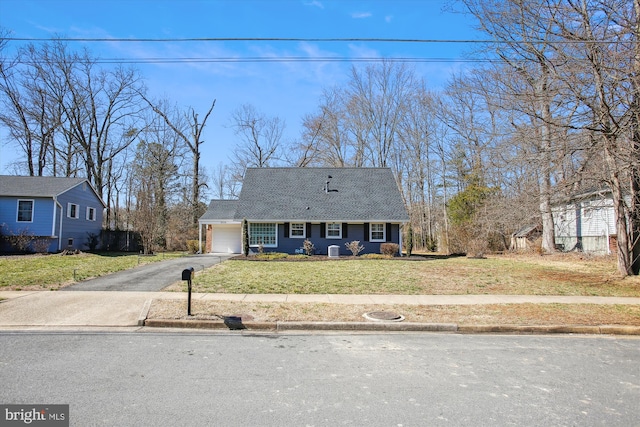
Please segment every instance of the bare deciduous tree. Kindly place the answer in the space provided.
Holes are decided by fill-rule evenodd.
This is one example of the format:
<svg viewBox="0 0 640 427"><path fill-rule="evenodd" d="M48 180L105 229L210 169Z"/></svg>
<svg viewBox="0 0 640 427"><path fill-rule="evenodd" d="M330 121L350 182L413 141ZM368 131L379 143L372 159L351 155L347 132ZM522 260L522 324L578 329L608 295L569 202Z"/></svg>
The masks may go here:
<svg viewBox="0 0 640 427"><path fill-rule="evenodd" d="M281 160L281 141L285 125L284 121L277 117L268 117L255 109L254 105L244 104L237 108L231 115L231 126L239 139L233 151L233 161L243 169L247 167L268 167L273 166Z"/></svg>
<svg viewBox="0 0 640 427"><path fill-rule="evenodd" d="M171 111L167 102L153 102L144 97L145 100L149 105L179 137L189 150L192 158L190 204L191 202L191 219L193 225L197 225L199 217L202 213L199 208L201 204L200 196L202 187L207 184L201 180L201 146L205 141L202 140L202 133L211 114L215 106L216 100L213 101L210 107L201 120L193 108L189 108L187 112Z"/></svg>

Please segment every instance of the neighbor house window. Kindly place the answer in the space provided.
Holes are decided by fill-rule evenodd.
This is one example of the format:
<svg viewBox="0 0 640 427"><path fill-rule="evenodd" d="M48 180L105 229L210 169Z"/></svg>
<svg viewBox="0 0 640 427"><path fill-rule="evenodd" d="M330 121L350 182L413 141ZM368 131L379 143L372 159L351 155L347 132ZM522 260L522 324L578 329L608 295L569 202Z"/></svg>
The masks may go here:
<svg viewBox="0 0 640 427"><path fill-rule="evenodd" d="M250 246L256 246L260 245L265 246L270 246L274 247L277 246L277 225L274 223L250 223L249 228Z"/></svg>
<svg viewBox="0 0 640 427"><path fill-rule="evenodd" d="M34 200L18 200L17 215L17 222L33 222L33 212Z"/></svg>
<svg viewBox="0 0 640 427"><path fill-rule="evenodd" d="M386 241L385 228L386 230L385 224L381 223L374 223L370 224L370 241L375 242L382 242Z"/></svg>
<svg viewBox="0 0 640 427"><path fill-rule="evenodd" d="M290 237L295 238L305 238L305 223L291 223L290 226Z"/></svg>
<svg viewBox="0 0 640 427"><path fill-rule="evenodd" d="M86 219L89 221L95 221L96 219L96 209L91 207L87 207L86 214Z"/></svg>
<svg viewBox="0 0 640 427"><path fill-rule="evenodd" d="M342 224L340 223L327 223L326 228L326 238L333 238L340 239L342 236Z"/></svg>
<svg viewBox="0 0 640 427"><path fill-rule="evenodd" d="M68 203L67 210L67 216L70 218L75 218L75 219L79 218L79 208L78 204Z"/></svg>

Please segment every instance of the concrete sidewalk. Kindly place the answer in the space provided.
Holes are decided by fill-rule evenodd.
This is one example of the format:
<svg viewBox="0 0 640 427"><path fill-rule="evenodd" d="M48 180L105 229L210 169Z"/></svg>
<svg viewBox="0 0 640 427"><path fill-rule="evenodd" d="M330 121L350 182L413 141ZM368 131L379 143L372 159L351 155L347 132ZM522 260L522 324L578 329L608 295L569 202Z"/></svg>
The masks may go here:
<svg viewBox="0 0 640 427"><path fill-rule="evenodd" d="M174 299L186 301L187 294L174 292L129 292L95 291L58 292L44 291L0 291L0 312L0 329L71 328L106 328L151 326L196 327L204 328L217 327L221 322L186 320L178 321L147 321L146 316L153 300L162 299ZM193 293L192 300L223 300L228 301L302 303L369 304L446 305L500 304L536 303L543 304L551 303L572 304L623 304L640 305L640 298L616 297L496 295L311 295L289 294L227 294ZM462 331L455 325L425 325L401 323L374 323L359 322L350 324L338 323L314 324L310 322L288 322L288 325L260 324L253 325L256 329L369 330L423 330ZM616 329L595 327L568 330L562 326L557 326L555 331L546 326L541 332L571 332L640 334L640 327L620 327ZM530 326L507 330L499 325L494 325L489 329L475 331L486 332L535 332ZM624 332L615 332L621 328Z"/></svg>

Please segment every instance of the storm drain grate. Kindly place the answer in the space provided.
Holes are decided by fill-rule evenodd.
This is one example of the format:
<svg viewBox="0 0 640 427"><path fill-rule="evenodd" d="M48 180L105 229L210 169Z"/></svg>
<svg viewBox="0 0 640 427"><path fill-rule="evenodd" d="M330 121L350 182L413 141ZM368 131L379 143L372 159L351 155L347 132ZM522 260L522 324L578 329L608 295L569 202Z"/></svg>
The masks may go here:
<svg viewBox="0 0 640 427"><path fill-rule="evenodd" d="M383 311L378 311L376 312L372 312L366 313L362 316L368 320L383 322L399 322L404 320L404 316L393 312Z"/></svg>

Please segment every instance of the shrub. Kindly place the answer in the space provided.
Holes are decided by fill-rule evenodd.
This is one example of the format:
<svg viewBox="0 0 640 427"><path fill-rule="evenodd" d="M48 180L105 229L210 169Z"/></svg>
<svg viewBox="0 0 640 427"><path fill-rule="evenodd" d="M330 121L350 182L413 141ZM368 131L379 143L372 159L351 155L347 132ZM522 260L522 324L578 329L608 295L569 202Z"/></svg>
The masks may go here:
<svg viewBox="0 0 640 427"><path fill-rule="evenodd" d="M355 240L344 244L349 251L351 251L353 255L353 256L357 256L363 249L364 251L364 246L360 245L360 241Z"/></svg>
<svg viewBox="0 0 640 427"><path fill-rule="evenodd" d="M315 251L315 247L313 243L308 239L306 239L303 243L303 248L306 255L311 256L313 255Z"/></svg>
<svg viewBox="0 0 640 427"><path fill-rule="evenodd" d="M197 240L187 240L186 243L188 252L194 254L198 252L199 250L199 241Z"/></svg>
<svg viewBox="0 0 640 427"><path fill-rule="evenodd" d="M470 240L467 244L467 250L466 252L468 257L483 258L487 250L488 246L486 240L482 238L476 238Z"/></svg>
<svg viewBox="0 0 640 427"><path fill-rule="evenodd" d="M48 253L50 245L51 245L51 239L45 236L41 236L43 237L38 237L34 238L32 242L32 246L33 250L37 253L43 254L44 253Z"/></svg>
<svg viewBox="0 0 640 427"><path fill-rule="evenodd" d="M249 254L250 248L249 242L248 225L248 223L246 219L246 217L242 222L242 231L243 253L246 258Z"/></svg>
<svg viewBox="0 0 640 427"><path fill-rule="evenodd" d="M384 259L388 259L388 256L380 254L370 253L369 254L365 254L360 257L360 258L365 259L371 259L375 260Z"/></svg>
<svg viewBox="0 0 640 427"><path fill-rule="evenodd" d="M286 253L274 252L263 252L256 255L257 260L258 259L269 260L274 260L287 258L290 256Z"/></svg>
<svg viewBox="0 0 640 427"><path fill-rule="evenodd" d="M95 251L99 243L99 235L94 233L87 232L87 242L86 244L90 251Z"/></svg>
<svg viewBox="0 0 640 427"><path fill-rule="evenodd" d="M34 236L27 228L23 228L25 229L19 230L17 234L10 232L8 239L11 245L16 251L21 252L26 252Z"/></svg>
<svg viewBox="0 0 640 427"><path fill-rule="evenodd" d="M390 256L394 256L398 253L399 249L399 245L395 243L382 243L380 246L380 252L384 255Z"/></svg>

